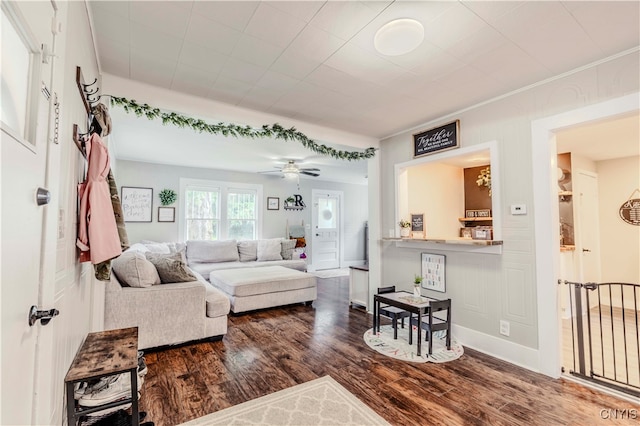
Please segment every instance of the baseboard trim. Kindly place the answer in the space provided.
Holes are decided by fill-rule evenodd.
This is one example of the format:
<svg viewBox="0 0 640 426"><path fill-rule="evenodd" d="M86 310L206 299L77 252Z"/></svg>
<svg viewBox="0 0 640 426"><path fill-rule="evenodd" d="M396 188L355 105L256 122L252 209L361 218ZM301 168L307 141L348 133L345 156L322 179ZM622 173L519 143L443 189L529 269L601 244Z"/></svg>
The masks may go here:
<svg viewBox="0 0 640 426"><path fill-rule="evenodd" d="M343 261L341 264L341 268L347 268L351 266L359 266L366 265L366 261L364 260L355 260L351 261Z"/></svg>
<svg viewBox="0 0 640 426"><path fill-rule="evenodd" d="M366 265L366 260L354 260L350 261L342 261L340 265L340 267L335 269L347 268L351 266L359 266ZM313 264L308 264L307 267L307 272L313 272L317 270Z"/></svg>
<svg viewBox="0 0 640 426"><path fill-rule="evenodd" d="M452 334L455 339L464 346L481 352L491 356L527 369L535 372L539 372L538 364L539 360L539 351L535 349L482 333L468 328L453 324L452 327Z"/></svg>

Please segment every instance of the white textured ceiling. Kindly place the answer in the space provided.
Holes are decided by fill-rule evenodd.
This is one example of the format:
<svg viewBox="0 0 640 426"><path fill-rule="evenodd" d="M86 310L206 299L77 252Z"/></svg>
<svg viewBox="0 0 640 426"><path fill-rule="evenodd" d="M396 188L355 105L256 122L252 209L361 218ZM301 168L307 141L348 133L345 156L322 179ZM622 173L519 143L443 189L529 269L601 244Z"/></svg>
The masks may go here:
<svg viewBox="0 0 640 426"><path fill-rule="evenodd" d="M640 116L636 113L629 115L623 116L608 120L587 124L557 132L556 137L558 153L573 153L594 161L600 161L626 157L640 156Z"/></svg>
<svg viewBox="0 0 640 426"><path fill-rule="evenodd" d="M102 72L238 106L359 134L381 138L466 107L636 47L640 44L640 2L634 1L308 1L89 1ZM408 17L421 21L425 29L425 40L414 52L395 57L382 56L373 49L373 37L378 28L393 19Z"/></svg>

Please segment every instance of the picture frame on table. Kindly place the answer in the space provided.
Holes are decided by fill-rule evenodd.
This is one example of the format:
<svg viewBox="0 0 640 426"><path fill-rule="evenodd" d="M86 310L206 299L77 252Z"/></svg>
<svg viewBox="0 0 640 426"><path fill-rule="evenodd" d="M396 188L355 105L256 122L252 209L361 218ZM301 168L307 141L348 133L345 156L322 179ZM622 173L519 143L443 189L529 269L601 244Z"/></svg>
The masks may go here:
<svg viewBox="0 0 640 426"><path fill-rule="evenodd" d="M124 222L152 222L153 190L152 188L140 187L135 187L121 186L121 203L123 214L123 218Z"/></svg>
<svg viewBox="0 0 640 426"><path fill-rule="evenodd" d="M158 207L158 217L157 221L160 222L175 222L175 208L173 207Z"/></svg>
<svg viewBox="0 0 640 426"><path fill-rule="evenodd" d="M267 197L267 210L279 210L279 197Z"/></svg>
<svg viewBox="0 0 640 426"><path fill-rule="evenodd" d="M411 238L418 239L424 239L426 234L424 227L424 213L410 213L411 221Z"/></svg>

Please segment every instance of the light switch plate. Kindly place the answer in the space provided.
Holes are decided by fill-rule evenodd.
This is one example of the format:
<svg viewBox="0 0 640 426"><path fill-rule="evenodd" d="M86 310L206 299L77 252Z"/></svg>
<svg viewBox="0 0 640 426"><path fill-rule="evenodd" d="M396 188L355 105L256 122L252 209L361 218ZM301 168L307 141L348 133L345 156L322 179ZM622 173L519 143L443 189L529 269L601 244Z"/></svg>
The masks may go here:
<svg viewBox="0 0 640 426"><path fill-rule="evenodd" d="M514 215L524 215L527 213L526 206L525 204L515 204L510 206L511 214Z"/></svg>

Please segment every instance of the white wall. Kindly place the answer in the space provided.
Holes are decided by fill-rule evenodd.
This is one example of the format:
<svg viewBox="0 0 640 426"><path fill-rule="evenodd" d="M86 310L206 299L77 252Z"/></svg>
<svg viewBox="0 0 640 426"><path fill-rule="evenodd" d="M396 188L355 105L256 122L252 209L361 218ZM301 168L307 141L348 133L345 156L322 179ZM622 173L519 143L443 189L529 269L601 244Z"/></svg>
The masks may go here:
<svg viewBox="0 0 640 426"><path fill-rule="evenodd" d="M457 217L464 217L464 176L462 168L445 164L429 163L408 168L408 213L424 213L425 234L427 238L454 238L458 237L461 225Z"/></svg>
<svg viewBox="0 0 640 426"><path fill-rule="evenodd" d="M473 345L497 356L535 368L531 349L538 348L535 264L535 241L533 193L532 136L532 121L584 106L638 91L638 56L635 52L593 66L480 106L428 122L421 126L383 140L381 146L380 190L382 207L380 229L385 230L395 226L395 208L394 165L411 159L413 133L460 119L460 140L462 148L495 139L498 144L501 172L499 179L501 190L498 208L502 216L503 255L432 251L447 255L447 293L436 295L451 297L453 305L453 321L457 328L477 337ZM380 282L372 282L372 286L394 284L402 288L409 288L412 276L419 270L419 250L400 248L388 243L382 246L381 262L382 270ZM512 216L508 207L513 204L526 204L529 214ZM510 336L506 337L499 334L499 320L510 321ZM491 347L482 342L492 341Z"/></svg>
<svg viewBox="0 0 640 426"><path fill-rule="evenodd" d="M623 221L619 215L619 208L630 196L634 190L640 188L640 157L636 156L597 162L600 227L600 238L602 282L623 282L640 284L640 226L634 226ZM635 193L632 198L640 198L640 193Z"/></svg>
<svg viewBox="0 0 640 426"><path fill-rule="evenodd" d="M160 204L157 194L163 189L168 188L180 192L180 178L186 178L258 184L263 185L263 215L262 238L285 237L287 220L291 224L311 224L311 189L339 190L344 192L344 240L345 244L343 256L344 262L359 263L364 262L364 222L368 220L368 212L367 208L368 198L367 187L363 185L344 184L313 179L300 179L300 190L298 190L296 182L275 176L225 171L210 169L185 167L119 160L117 173L115 177L119 188L123 186L153 187L153 221L149 223L126 223L126 227L131 243L146 239L158 241L179 241L179 202L175 202L177 221L173 223L157 223L157 208ZM301 211L283 210L284 199L294 194L300 194L307 207ZM266 197L280 197L280 209L276 211L266 209ZM307 229L307 255L311 256L311 231Z"/></svg>

